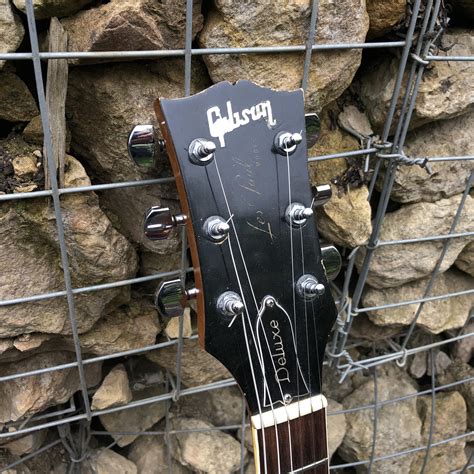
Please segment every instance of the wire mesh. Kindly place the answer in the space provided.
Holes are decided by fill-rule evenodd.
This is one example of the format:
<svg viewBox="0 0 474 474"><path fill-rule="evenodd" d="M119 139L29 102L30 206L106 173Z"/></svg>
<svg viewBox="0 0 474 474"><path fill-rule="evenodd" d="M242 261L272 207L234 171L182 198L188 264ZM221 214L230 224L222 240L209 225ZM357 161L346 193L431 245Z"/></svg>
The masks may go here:
<svg viewBox="0 0 474 474"><path fill-rule="evenodd" d="M438 21L442 0L415 0L411 5L411 14L403 41L392 41L337 44L315 44L318 21L319 0L313 0L306 43L302 45L228 48L192 48L193 0L186 0L185 49L142 51L59 52L40 52L39 43L32 0L25 0L31 52L0 53L0 60L32 62L44 136L46 155L49 161L50 190L0 195L0 203L47 197L51 198L55 217L64 283L64 290L0 301L0 307L9 307L49 299L66 297L76 361L0 377L0 383L24 377L29 377L73 368L77 369L80 382L81 400L71 398L68 404L48 412L33 416L25 422L12 423L0 435L0 439L11 438L12 428L18 436L49 428L57 428L60 438L1 468L1 473L61 444L69 455L71 468L78 467L89 454L91 437L110 437L110 431L92 429L91 424L94 417L157 403L166 404L166 422L163 430L128 431L112 433L117 436L138 435L163 436L168 449L167 457L171 471L170 437L182 431L170 429L169 416L171 405L183 397L235 385L233 378L193 387L182 387L183 315L179 319L179 338L143 347L94 357L83 357L77 326L74 296L124 286L136 285L172 277L184 278L192 271L187 260L187 244L184 230L181 236L181 266L173 271L77 288L72 283L60 199L64 195L94 191L100 193L115 189L164 185L173 182L173 178L164 178L90 185L81 187L59 188L53 160L53 146L43 81L42 62L54 59L129 59L184 57L183 95L190 95L192 74L191 64L193 56L224 54L304 53L304 65L301 85L304 90L308 87L311 58L320 51L385 48L397 48L400 52L400 59L390 105L380 142L367 144L356 150L307 158L310 163L352 157L371 157L374 163L374 172L369 185L370 197L377 179L384 179L370 237L366 245L355 249L346 256L346 269L343 281L333 288L338 295L338 319L328 347L326 365L336 367L342 383L349 375L362 371L373 376L375 402L353 408L329 412L329 416L366 410L373 411L373 434L371 455L368 459L356 462L331 465L331 470L340 471L364 466L370 471L374 463L425 451L421 472L425 472L430 450L434 447L462 439L469 440L473 433L469 432L433 442L433 430L436 417L435 406L436 395L441 391L473 382L473 377L437 386L433 350L474 336L461 330L451 338L414 346L409 345L416 331L416 324L427 302L446 299L474 293L473 289L432 296L432 288L450 244L454 239L472 237L474 232L456 232L457 225L474 180L474 172L469 179L448 234L389 241L380 240L381 226L387 211L397 169L404 166L427 166L434 162L474 160L474 156L427 157L423 160L413 160L404 154L403 149L423 75L431 61L473 61L473 56L437 56L431 48L443 30ZM84 370L86 366L104 361L138 355L169 346L176 346L176 368L173 374L166 372L166 393L111 408L92 411ZM421 298L369 307L364 307L361 300L374 252L382 246L409 244L439 240L443 245L437 262ZM432 405L428 443L415 448L388 452L381 456L376 455L379 413L382 406L400 403L424 395L431 395ZM366 343L351 338L352 324L359 314L413 304L417 305L416 313L409 327L384 341L369 355L353 361L350 349ZM431 354L431 387L413 394L388 400L378 400L376 367L388 364L404 365L409 357L422 352ZM241 424L215 427L209 430L236 431L249 429L244 404ZM355 259L363 251L364 255L362 267L355 273ZM241 435L241 472L244 472L245 444ZM81 436L71 434L71 426L80 427ZM474 462L471 458L460 472L467 472ZM381 178L382 165L386 171ZM389 141L393 128L396 132Z"/></svg>

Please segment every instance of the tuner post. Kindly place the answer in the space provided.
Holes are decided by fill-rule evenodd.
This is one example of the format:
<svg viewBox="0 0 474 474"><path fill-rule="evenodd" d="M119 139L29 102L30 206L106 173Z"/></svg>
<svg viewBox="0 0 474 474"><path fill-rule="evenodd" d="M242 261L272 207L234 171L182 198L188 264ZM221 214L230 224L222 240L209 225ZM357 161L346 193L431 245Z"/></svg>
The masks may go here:
<svg viewBox="0 0 474 474"><path fill-rule="evenodd" d="M218 216L211 216L204 222L203 229L204 233L208 239L215 243L221 243L226 239L229 234L230 230L230 226L222 217Z"/></svg>
<svg viewBox="0 0 474 474"><path fill-rule="evenodd" d="M300 203L293 203L289 206L288 206L285 212L285 220L291 227L298 228L302 227L306 224L307 220L313 216L313 211L311 208L307 207Z"/></svg>
<svg viewBox="0 0 474 474"><path fill-rule="evenodd" d="M236 293L232 291L226 291L219 296L217 302L217 307L220 313L224 316L234 317L242 313L244 309L244 305L242 300L240 296Z"/></svg>
<svg viewBox="0 0 474 474"><path fill-rule="evenodd" d="M297 132L295 133L285 132L281 132L276 135L274 142L274 148L276 152L284 156L293 154L296 150L298 145L302 142L303 138L301 134Z"/></svg>
<svg viewBox="0 0 474 474"><path fill-rule="evenodd" d="M204 166L210 163L214 160L215 156L216 147L215 143L209 140L201 138L197 138L191 142L188 151L189 158L192 163L202 166Z"/></svg>
<svg viewBox="0 0 474 474"><path fill-rule="evenodd" d="M144 223L144 232L146 237L152 241L159 240L163 240L167 239L172 229L178 226L185 225L187 218L185 214L180 214L172 215L168 207L154 206L145 212Z"/></svg>
<svg viewBox="0 0 474 474"><path fill-rule="evenodd" d="M296 284L296 289L299 296L305 300L310 301L314 299L319 296L322 296L325 292L325 286L319 282L314 276L307 274L301 276L298 280Z"/></svg>

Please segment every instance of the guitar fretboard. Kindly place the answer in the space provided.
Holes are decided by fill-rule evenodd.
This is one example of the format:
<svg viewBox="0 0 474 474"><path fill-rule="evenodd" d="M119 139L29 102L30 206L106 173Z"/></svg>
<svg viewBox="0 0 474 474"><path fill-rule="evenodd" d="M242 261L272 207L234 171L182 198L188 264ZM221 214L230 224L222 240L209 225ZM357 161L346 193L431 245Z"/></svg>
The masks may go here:
<svg viewBox="0 0 474 474"><path fill-rule="evenodd" d="M285 473L327 474L329 470L326 425L326 409L323 408L315 412L272 426L263 429L254 430L254 440L258 442L257 473Z"/></svg>

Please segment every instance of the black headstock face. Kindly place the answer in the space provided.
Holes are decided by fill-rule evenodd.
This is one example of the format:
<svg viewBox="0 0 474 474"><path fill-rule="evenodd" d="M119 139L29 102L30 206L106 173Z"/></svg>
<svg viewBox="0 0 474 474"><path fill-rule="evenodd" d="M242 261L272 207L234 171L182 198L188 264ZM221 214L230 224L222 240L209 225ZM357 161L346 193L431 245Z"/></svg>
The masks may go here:
<svg viewBox="0 0 474 474"><path fill-rule="evenodd" d="M247 81L240 81L235 84L221 83L189 98L156 101L156 109L181 196L183 211L186 216L197 290L201 342L204 348L228 368L245 394L251 414L321 393L321 369L327 337L337 315L322 263L319 242L311 210L313 198L308 178L303 91L280 92L260 87Z"/></svg>

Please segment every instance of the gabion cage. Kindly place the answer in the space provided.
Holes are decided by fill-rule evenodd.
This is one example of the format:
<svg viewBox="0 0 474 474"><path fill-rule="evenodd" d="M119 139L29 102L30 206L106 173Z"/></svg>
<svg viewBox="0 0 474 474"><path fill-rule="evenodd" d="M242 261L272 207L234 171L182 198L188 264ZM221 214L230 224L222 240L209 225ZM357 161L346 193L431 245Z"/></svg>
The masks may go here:
<svg viewBox="0 0 474 474"><path fill-rule="evenodd" d="M118 436L138 434L163 437L167 447L169 439L177 433L169 427L169 409L181 397L234 385L234 380L228 379L199 386L183 388L181 379L183 343L183 317L179 319L179 337L136 349L88 358L83 357L77 325L75 307L75 295L156 281L169 277L184 276L191 272L187 256L187 242L182 232L182 266L174 271L77 288L72 283L61 206L61 196L92 191L99 193L142 186L160 186L173 182L172 177L126 182L116 182L78 187L60 187L56 174L42 67L42 62L54 59L154 59L168 57L184 57L183 96L191 95L192 56L229 54L238 55L280 54L300 52L304 65L301 87L307 90L312 57L321 51L363 49L399 49L399 61L391 102L382 135L378 141L366 141L356 150L308 158L309 162L355 157L365 160L373 170L369 184L369 199L373 197L377 180L383 183L374 210L372 234L367 244L346 253L344 275L332 286L337 297L338 319L327 347L326 365L337 371L341 381L353 373L362 372L373 377L375 403L328 413L329 417L342 413L367 410L373 413L373 448L371 458L351 463L332 463L331 470L341 472L364 466L369 472L375 462L379 463L418 452L424 453L423 473L431 449L442 444L472 439L473 431L434 442L435 400L440 391L462 384L472 384L473 377L443 385L436 385L434 357L431 357L431 385L411 396L379 401L377 391L378 367L391 364L402 366L412 357L422 352L433 355L436 349L474 336L463 328L449 338L419 345L413 344L419 318L428 302L474 293L473 289L432 296L433 286L451 242L455 239L472 237L474 232L458 232L457 225L473 184L474 172L469 177L456 214L448 234L401 240L384 241L380 239L381 226L387 211L396 173L400 167L417 166L429 167L432 163L474 160L474 156L430 156L423 159L413 159L404 154L404 145L420 85L427 67L435 61L473 61L473 56L438 55L437 46L446 26L441 18L442 0L413 0L403 39L392 41L339 44L318 44L314 41L318 20L319 0L313 0L306 45L227 48L192 48L193 0L186 0L186 25L185 48L176 50L81 52L40 52L40 48L32 0L25 0L31 52L0 53L0 61L32 61L44 137L44 144L48 160L51 189L24 193L0 195L1 204L36 198L50 198L55 220L64 280L64 290L1 301L0 306L14 309L18 305L54 298L66 298L76 358L74 362L0 377L0 384L15 379L75 368L80 379L81 395L71 398L69 403L3 428L0 439L10 438L13 429L17 436L48 428L57 428L60 437L36 451L0 468L3 473L58 445L62 445L68 454L71 470L78 469L89 454L91 437L111 436L109 432L94 429L91 425L97 416L148 405L154 410L157 403L165 404L167 412L164 430L114 433ZM84 367L93 364L137 355L168 346L176 346L176 376L166 372L167 393L103 410L91 410L91 392L87 387ZM361 299L374 252L382 246L406 245L428 241L442 241L442 249L422 297L415 300L400 301L365 308ZM407 399L427 394L432 397L431 426L427 444L401 451L394 444L393 451L376 456L378 413L382 406L404 403ZM372 344L351 336L352 325L360 314L408 305L418 305L411 323L390 337ZM243 403L241 425L216 427L223 431L245 431L249 426ZM368 348L358 360L352 359L351 350L360 346ZM242 434L241 473L245 471L245 440ZM474 466L472 457L460 472L466 472ZM355 260L362 257L362 266L355 272ZM171 455L168 448L169 469L171 473Z"/></svg>

